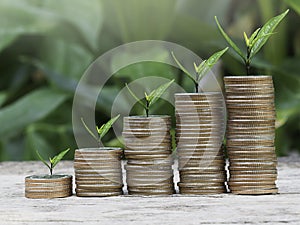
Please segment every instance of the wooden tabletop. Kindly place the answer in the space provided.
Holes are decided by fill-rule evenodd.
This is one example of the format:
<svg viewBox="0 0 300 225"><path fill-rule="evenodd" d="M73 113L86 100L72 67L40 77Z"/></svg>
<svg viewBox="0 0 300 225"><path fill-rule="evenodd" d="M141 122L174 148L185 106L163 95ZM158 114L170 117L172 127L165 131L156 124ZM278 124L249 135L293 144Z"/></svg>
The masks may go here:
<svg viewBox="0 0 300 225"><path fill-rule="evenodd" d="M15 224L28 224L32 225L49 224L64 224L68 225L73 224L102 224L170 224L174 225L179 224L280 224L300 224L300 158L297 154L292 156L280 158L278 167L279 175L277 184L278 184L280 195L242 196L230 194L195 196L188 196L176 195L164 197L136 197L125 195L116 197L98 198L80 198L73 195L72 197L59 199L37 199L39 200L28 199L24 197L24 178L28 175L45 173L48 171L44 167L41 162L0 162L0 188L1 192L0 201L0 224L6 225ZM74 174L72 161L63 161L57 168L56 173ZM175 179L178 180L178 174L176 173Z"/></svg>

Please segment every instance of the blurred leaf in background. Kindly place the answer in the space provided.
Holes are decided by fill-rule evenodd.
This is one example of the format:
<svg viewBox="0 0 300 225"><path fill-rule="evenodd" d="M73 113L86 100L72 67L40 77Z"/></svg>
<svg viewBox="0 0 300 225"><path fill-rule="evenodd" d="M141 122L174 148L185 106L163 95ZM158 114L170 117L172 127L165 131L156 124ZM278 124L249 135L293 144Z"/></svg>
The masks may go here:
<svg viewBox="0 0 300 225"><path fill-rule="evenodd" d="M216 15L237 44L243 42L243 31L250 33L269 19L288 8L292 9L287 19L279 26L277 32L253 63L257 74L273 74L276 89L277 125L276 139L278 155L286 154L291 150L299 150L300 118L300 69L299 65L300 55L300 0L190 0L155 0L151 1L129 0L91 0L87 1L77 0L0 0L0 6L0 123L0 160L27 160L36 159L35 154L36 148L44 155L57 155L56 149L63 149L67 147L76 148L76 144L73 136L71 115L73 95L78 81L90 63L103 53L122 44L133 41L154 39L174 42L191 49L201 57L206 58L214 52L223 48L226 44L218 31L213 18ZM144 62L128 66L115 73L101 92L97 104L96 123L100 124L110 119L110 107L118 93L124 86L125 82L130 82L140 77L153 75L173 79L188 91L193 90L193 85L182 72L170 66L152 62ZM237 74L244 74L244 68L233 51L223 57L223 71L224 75ZM162 99L153 110L154 113L173 114L173 108ZM139 57L143 52L117 55L111 62L111 69L120 62L126 62L127 57ZM111 131L104 141L111 146L120 144ZM157 52L157 58L169 57L168 52ZM140 113L134 106L132 113ZM127 103L125 98L123 102L125 108ZM70 160L73 154L68 154ZM90 92L97 93L97 89Z"/></svg>

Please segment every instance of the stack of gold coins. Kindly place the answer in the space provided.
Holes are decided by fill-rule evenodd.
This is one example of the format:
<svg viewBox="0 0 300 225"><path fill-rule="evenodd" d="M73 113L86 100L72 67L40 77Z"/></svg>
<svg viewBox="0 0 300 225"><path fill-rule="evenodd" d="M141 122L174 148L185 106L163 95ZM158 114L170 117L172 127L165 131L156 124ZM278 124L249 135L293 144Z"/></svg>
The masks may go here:
<svg viewBox="0 0 300 225"><path fill-rule="evenodd" d="M230 166L229 167L230 176L228 184L232 193L239 194L275 194L279 191L276 186L277 172L277 161L274 144L275 134L275 117L274 94L273 82L271 76L257 76L237 77L225 77L226 99L228 114L227 141L227 148Z"/></svg>
<svg viewBox="0 0 300 225"><path fill-rule="evenodd" d="M56 198L67 197L72 195L72 176L66 175L41 175L39 176L29 176L25 178L25 197L30 198L37 198L35 199L44 198Z"/></svg>
<svg viewBox="0 0 300 225"><path fill-rule="evenodd" d="M126 179L127 183L128 193L136 195L169 195L174 193L173 175L172 164L173 164L172 155L171 138L170 134L171 120L170 116L152 116L148 117L134 116L129 117L124 117L124 123L123 136L125 144L125 156L128 161L125 166L127 177Z"/></svg>
<svg viewBox="0 0 300 225"><path fill-rule="evenodd" d="M191 94L185 93L179 94L175 94L176 122L176 133L177 151L179 166L180 181L178 185L181 194L216 194L226 192L225 184L226 178L224 152L222 147L222 143L224 135L225 125L225 119L224 114L225 112L223 95L218 92L209 92L207 93L197 93Z"/></svg>
<svg viewBox="0 0 300 225"><path fill-rule="evenodd" d="M122 187L123 187L122 176L122 172L121 159L123 151L121 148L88 148L86 149L79 149L75 151L74 167L75 171L76 195L80 197L98 197L115 196L123 194Z"/></svg>

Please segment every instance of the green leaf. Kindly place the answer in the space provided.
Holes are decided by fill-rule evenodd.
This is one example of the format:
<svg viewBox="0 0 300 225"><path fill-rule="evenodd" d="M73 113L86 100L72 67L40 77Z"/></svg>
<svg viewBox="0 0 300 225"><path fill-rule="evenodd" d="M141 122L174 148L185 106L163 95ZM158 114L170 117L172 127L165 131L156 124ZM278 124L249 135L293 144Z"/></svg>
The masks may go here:
<svg viewBox="0 0 300 225"><path fill-rule="evenodd" d="M204 61L203 66L202 63L199 65L198 70L199 71L198 82L201 80L208 71L210 69L217 63L220 58L228 49L228 47L224 49L215 53L208 59Z"/></svg>
<svg viewBox="0 0 300 225"><path fill-rule="evenodd" d="M81 118L81 121L85 128L92 137L93 137L97 142L99 138L92 132L86 124L83 118Z"/></svg>
<svg viewBox="0 0 300 225"><path fill-rule="evenodd" d="M121 115L117 115L117 116L111 119L105 124L102 125L100 129L97 129L100 139L101 139L105 136L112 126L120 116Z"/></svg>
<svg viewBox="0 0 300 225"><path fill-rule="evenodd" d="M259 32L261 28L259 28L253 32L249 40L249 43L250 47L253 46L253 42L256 37L257 37L258 33Z"/></svg>
<svg viewBox="0 0 300 225"><path fill-rule="evenodd" d="M52 160L51 159L52 167L53 169L61 160L65 155L69 152L70 148L67 149L59 153L58 155L54 156Z"/></svg>
<svg viewBox="0 0 300 225"><path fill-rule="evenodd" d="M198 67L195 62L194 64L195 70L197 73L198 74L200 74L202 69L203 69L204 66L207 60L203 60L199 65Z"/></svg>
<svg viewBox="0 0 300 225"><path fill-rule="evenodd" d="M247 36L246 32L244 32L244 37L246 45L247 46L251 45L250 44L250 42Z"/></svg>
<svg viewBox="0 0 300 225"><path fill-rule="evenodd" d="M67 99L68 95L52 89L45 88L43 89L38 89L26 95L19 100L5 107L0 110L0 122L1 126L0 133L0 137L2 138L19 132L27 126L32 123L44 118L52 112L61 104Z"/></svg>
<svg viewBox="0 0 300 225"><path fill-rule="evenodd" d="M257 38L257 40L251 49L250 56L251 59L264 45L267 41L271 35L270 35L275 29L286 15L288 14L289 10L286 10L285 12L277 16L270 19L259 31L256 38L254 38L254 42Z"/></svg>
<svg viewBox="0 0 300 225"><path fill-rule="evenodd" d="M185 74L191 79L192 79L192 80L196 85L197 83L197 81L194 76L190 74L182 64L178 61L173 52L171 52L172 56L176 63Z"/></svg>
<svg viewBox="0 0 300 225"><path fill-rule="evenodd" d="M146 106L141 99L138 98L129 87L127 84L128 83L125 84L129 92L132 96L133 98L137 100L137 101L142 107L146 109L147 107Z"/></svg>
<svg viewBox="0 0 300 225"><path fill-rule="evenodd" d="M43 158L38 151L37 149L36 152L36 153L38 157L40 160L41 161L50 169L52 168L48 165L48 164Z"/></svg>
<svg viewBox="0 0 300 225"><path fill-rule="evenodd" d="M172 80L171 81L167 83L162 85L156 89L151 92L149 96L150 101L149 102L149 107L155 103L162 95L166 90L174 81L174 79Z"/></svg>
<svg viewBox="0 0 300 225"><path fill-rule="evenodd" d="M216 16L215 15L215 20L220 31L223 36L230 46L234 49L237 54L241 56L244 61L246 61L245 57L242 52L237 46L230 38L225 32L221 26Z"/></svg>

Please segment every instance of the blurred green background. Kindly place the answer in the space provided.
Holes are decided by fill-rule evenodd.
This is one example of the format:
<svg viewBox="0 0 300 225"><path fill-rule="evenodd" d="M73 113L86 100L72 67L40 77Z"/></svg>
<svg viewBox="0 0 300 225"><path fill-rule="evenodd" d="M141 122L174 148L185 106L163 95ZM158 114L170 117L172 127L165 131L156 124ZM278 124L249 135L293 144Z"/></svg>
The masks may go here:
<svg viewBox="0 0 300 225"><path fill-rule="evenodd" d="M9 0L0 0L0 157L0 161L11 160L29 160L36 159L35 150L39 149L42 154L51 156L67 147L77 148L72 131L72 100L76 85L87 67L92 61L105 52L124 43L140 40L153 39L171 41L189 48L204 58L226 45L218 31L214 22L214 16L217 15L222 24L234 39L243 45L243 31L249 33L272 17L288 8L292 9L287 18L280 25L271 39L253 63L258 74L273 74L276 91L277 123L276 142L278 155L284 155L293 150L299 151L300 147L300 16L300 0L150 0ZM146 75L161 75L168 78L172 77L187 90L192 90L193 84L179 71L169 66L152 63L143 63L123 69L113 76L103 90L96 111L97 125L109 119L113 96L124 86L124 82L129 82L141 74ZM222 73L226 75L235 74L244 74L244 69L238 58L232 51L223 58ZM109 145L119 144L111 132L104 141ZM160 114L162 104L167 104L162 100L152 112ZM173 108L169 106L164 108L164 114L172 114ZM72 153L67 156L72 159Z"/></svg>

